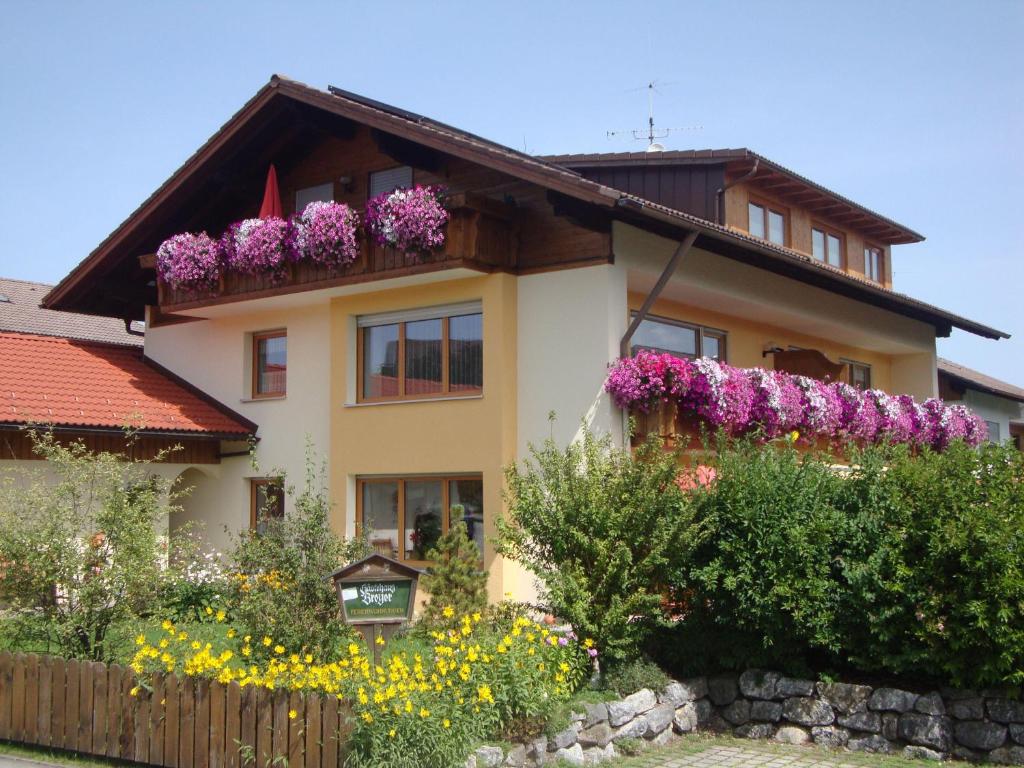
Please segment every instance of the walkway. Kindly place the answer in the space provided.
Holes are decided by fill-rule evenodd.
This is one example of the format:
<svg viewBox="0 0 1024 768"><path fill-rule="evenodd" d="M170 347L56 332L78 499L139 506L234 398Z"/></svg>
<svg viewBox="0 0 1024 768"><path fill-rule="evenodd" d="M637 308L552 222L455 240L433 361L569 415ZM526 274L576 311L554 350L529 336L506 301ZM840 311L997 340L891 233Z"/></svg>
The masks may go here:
<svg viewBox="0 0 1024 768"><path fill-rule="evenodd" d="M727 738L704 739L698 736L683 738L665 748L653 749L633 758L625 758L606 764L611 768L869 768L888 768L894 765L911 766L910 762L894 756L870 755L863 753L832 752L816 747L797 747L754 742L750 744Z"/></svg>

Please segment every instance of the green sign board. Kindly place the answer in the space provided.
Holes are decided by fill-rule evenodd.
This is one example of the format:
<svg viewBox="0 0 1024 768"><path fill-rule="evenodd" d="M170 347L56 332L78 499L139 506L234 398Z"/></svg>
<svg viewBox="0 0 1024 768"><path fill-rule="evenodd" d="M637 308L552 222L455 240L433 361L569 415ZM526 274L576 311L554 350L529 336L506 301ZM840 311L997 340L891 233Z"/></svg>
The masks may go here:
<svg viewBox="0 0 1024 768"><path fill-rule="evenodd" d="M349 623L370 623L405 620L409 615L410 602L413 591L413 579L391 579L383 580L369 579L364 581L347 581L338 585L345 617Z"/></svg>

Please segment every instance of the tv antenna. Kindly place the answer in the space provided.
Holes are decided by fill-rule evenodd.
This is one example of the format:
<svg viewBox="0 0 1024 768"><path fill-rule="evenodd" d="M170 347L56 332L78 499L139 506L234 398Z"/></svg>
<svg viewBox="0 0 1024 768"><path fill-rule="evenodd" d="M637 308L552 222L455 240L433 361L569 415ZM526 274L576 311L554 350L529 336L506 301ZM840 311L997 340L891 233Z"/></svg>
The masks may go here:
<svg viewBox="0 0 1024 768"><path fill-rule="evenodd" d="M639 88L631 89L630 93L646 89L648 96L648 104L649 110L647 131L634 129L630 131L634 140L641 141L646 140L648 145L645 151L650 152L660 152L665 150L665 146L655 140L669 137L670 133L689 130L702 130L702 126L675 127L656 129L654 115L654 93L662 94L658 87L665 88L676 83L661 83L655 80ZM622 130L610 130L605 132L608 139L622 135L628 131Z"/></svg>

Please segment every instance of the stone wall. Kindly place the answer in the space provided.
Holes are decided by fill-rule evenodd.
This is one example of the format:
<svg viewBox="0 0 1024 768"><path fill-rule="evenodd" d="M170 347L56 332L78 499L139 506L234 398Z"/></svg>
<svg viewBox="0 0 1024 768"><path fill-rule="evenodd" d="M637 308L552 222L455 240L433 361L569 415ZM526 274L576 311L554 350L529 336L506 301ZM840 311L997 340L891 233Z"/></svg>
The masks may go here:
<svg viewBox="0 0 1024 768"><path fill-rule="evenodd" d="M771 671L750 670L740 675L719 675L672 682L660 693L645 689L616 702L588 705L573 715L571 726L551 737L543 737L505 753L498 747L482 747L466 764L472 768L551 765L561 759L573 765L594 765L618 755L617 743L630 738L663 745L675 735L704 730L729 733L742 738L767 739L790 744L808 744L929 759L947 758L1024 765L1024 697L1009 697L1005 691L942 690L920 693L895 688L824 682L788 677Z"/></svg>

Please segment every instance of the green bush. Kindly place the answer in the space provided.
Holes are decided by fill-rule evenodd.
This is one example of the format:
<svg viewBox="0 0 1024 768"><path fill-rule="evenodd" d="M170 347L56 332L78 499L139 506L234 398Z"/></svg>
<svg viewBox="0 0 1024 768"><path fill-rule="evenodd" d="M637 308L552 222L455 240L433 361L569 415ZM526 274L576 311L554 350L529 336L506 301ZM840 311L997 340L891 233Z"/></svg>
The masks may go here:
<svg viewBox="0 0 1024 768"><path fill-rule="evenodd" d="M639 658L613 666L603 674L601 682L604 688L613 691L621 696L628 696L642 689L646 688L656 692L663 690L669 681L668 675L654 662L644 658Z"/></svg>
<svg viewBox="0 0 1024 768"><path fill-rule="evenodd" d="M633 658L653 627L666 620L663 596L666 584L677 582L691 550L700 539L701 527L695 524L691 499L675 485L678 456L663 450L660 442L648 441L634 453L613 447L609 438L599 439L585 431L582 439L562 450L550 440L531 450L531 458L522 469L511 467L507 470L508 517L499 521L499 551L538 576L550 611L570 623L580 636L594 638L603 656L613 663Z"/></svg>
<svg viewBox="0 0 1024 768"><path fill-rule="evenodd" d="M435 563L420 580L420 586L431 596L422 611L421 620L424 626L436 629L457 628L460 616L487 612L487 571L481 570L482 555L477 546L467 535L465 524L461 520L452 524L448 532L439 538L434 548L428 553L427 558Z"/></svg>

